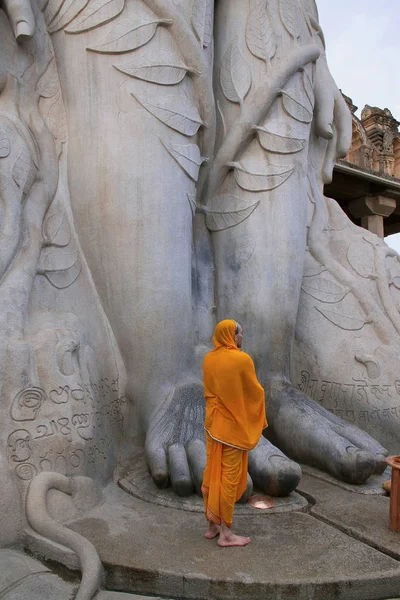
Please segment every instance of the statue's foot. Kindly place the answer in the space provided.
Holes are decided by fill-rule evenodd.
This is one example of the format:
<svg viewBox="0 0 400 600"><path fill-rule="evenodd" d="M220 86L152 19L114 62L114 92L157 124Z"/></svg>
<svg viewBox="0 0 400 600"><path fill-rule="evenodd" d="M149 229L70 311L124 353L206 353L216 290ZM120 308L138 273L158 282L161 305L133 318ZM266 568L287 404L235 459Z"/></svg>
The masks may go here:
<svg viewBox="0 0 400 600"><path fill-rule="evenodd" d="M262 490L266 494L274 496L286 496L292 492L297 486L301 477L301 467L287 457L276 447L266 439L262 437L255 449L249 452L249 472L255 486Z"/></svg>
<svg viewBox="0 0 400 600"><path fill-rule="evenodd" d="M146 438L145 452L148 465L153 479L158 487L165 488L170 484L178 496L190 496L194 491L201 496L201 487L206 461L206 452L204 432L205 403L202 382L196 382L178 385L153 417ZM267 494L278 496L288 495L298 484L301 474L300 467L287 458L283 453L262 437L256 448L249 453L249 472L247 488L240 500L243 504L252 493L254 483Z"/></svg>
<svg viewBox="0 0 400 600"><path fill-rule="evenodd" d="M317 467L329 473L338 479L355 484L360 484L366 481L371 474L383 472L385 468L385 458L388 454L387 450L365 432L335 416L287 382L274 380L269 386L267 397L267 412L269 423L267 434L272 443L276 444L289 456L297 461Z"/></svg>
<svg viewBox="0 0 400 600"><path fill-rule="evenodd" d="M193 493L193 488L200 496L202 480L206 461L206 453L204 433L204 426L205 404L203 386L199 381L178 385L153 417L146 438L145 450L147 462L153 479L159 488L165 488L170 484L178 496L188 496Z"/></svg>

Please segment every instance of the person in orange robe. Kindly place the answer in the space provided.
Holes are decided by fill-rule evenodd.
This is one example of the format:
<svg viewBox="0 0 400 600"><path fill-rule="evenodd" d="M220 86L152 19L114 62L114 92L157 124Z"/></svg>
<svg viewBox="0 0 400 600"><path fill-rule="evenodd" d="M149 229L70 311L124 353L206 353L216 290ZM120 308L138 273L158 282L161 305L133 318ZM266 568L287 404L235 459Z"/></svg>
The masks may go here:
<svg viewBox="0 0 400 600"><path fill-rule="evenodd" d="M264 390L257 379L254 364L250 356L240 350L243 333L242 327L233 320L222 320L216 327L214 334L214 349L205 356L203 367L204 389L206 402L205 427L207 460L203 478L202 490L205 508L205 514L209 524L206 537L210 539L219 535L218 544L222 546L244 546L251 542L250 538L234 535L231 530L234 506L246 490L247 480L248 451L256 446L266 425Z"/></svg>

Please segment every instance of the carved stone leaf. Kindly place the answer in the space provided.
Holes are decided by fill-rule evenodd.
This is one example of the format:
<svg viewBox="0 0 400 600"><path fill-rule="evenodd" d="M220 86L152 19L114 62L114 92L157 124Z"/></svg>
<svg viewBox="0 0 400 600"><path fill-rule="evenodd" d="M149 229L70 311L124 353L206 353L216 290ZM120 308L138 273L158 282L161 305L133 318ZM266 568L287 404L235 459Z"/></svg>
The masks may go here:
<svg viewBox="0 0 400 600"><path fill-rule="evenodd" d="M56 140L60 155L62 144L67 140L67 128L65 108L62 99L60 90L53 99L49 101L43 101L47 103L51 101L51 106L40 105L44 120Z"/></svg>
<svg viewBox="0 0 400 600"><path fill-rule="evenodd" d="M369 244L361 241L351 243L347 252L347 259L352 268L363 278L370 278L375 276L374 257L374 248Z"/></svg>
<svg viewBox="0 0 400 600"><path fill-rule="evenodd" d="M282 90L282 98L284 107L287 112L291 116L296 120L300 122L306 123L310 123L312 121L313 115L312 111L299 101L291 96L288 92Z"/></svg>
<svg viewBox="0 0 400 600"><path fill-rule="evenodd" d="M309 252L307 252L305 262L303 277L307 278L312 277L319 275L327 270L327 268L316 260Z"/></svg>
<svg viewBox="0 0 400 600"><path fill-rule="evenodd" d="M227 194L218 196L213 199L205 210L206 214L206 226L211 231L219 231L230 228L237 225L242 222L250 216L258 206L259 201L249 206L247 202L240 198L232 195Z"/></svg>
<svg viewBox="0 0 400 600"><path fill-rule="evenodd" d="M52 21L48 27L48 31L51 33L54 33L62 29L72 21L85 7L88 3L89 0L65 0L61 9L57 15Z"/></svg>
<svg viewBox="0 0 400 600"><path fill-rule="evenodd" d="M214 0L194 0L192 10L192 24L195 32L203 47L206 48L210 45L212 37L213 21L213 10Z"/></svg>
<svg viewBox="0 0 400 600"><path fill-rule="evenodd" d="M183 144L174 144L163 141L162 142L167 150L176 161L193 181L197 182L201 164L203 160L200 153L199 147L195 144L181 145Z"/></svg>
<svg viewBox="0 0 400 600"><path fill-rule="evenodd" d="M62 271L70 268L78 262L79 258L79 252L76 250L72 252L62 249L58 249L51 247L49 247L44 249L41 253L39 264L39 269L42 271Z"/></svg>
<svg viewBox="0 0 400 600"><path fill-rule="evenodd" d="M269 63L275 55L277 48L276 37L270 20L266 10L266 0L256 0L254 7L251 11L248 18L246 30L246 43L251 53L255 56Z"/></svg>
<svg viewBox="0 0 400 600"><path fill-rule="evenodd" d="M168 96L145 98L137 93L133 95L144 108L169 127L189 137L195 135L201 125L205 125L201 119L196 107L185 95L175 96Z"/></svg>
<svg viewBox="0 0 400 600"><path fill-rule="evenodd" d="M173 53L167 50L153 50L138 58L113 66L118 70L132 77L155 83L162 85L174 85L181 82L188 71L188 67L181 62Z"/></svg>
<svg viewBox="0 0 400 600"><path fill-rule="evenodd" d="M261 146L266 150L274 153L283 154L291 154L299 152L304 149L307 143L307 138L296 138L284 136L267 131L267 129L257 126L256 128Z"/></svg>
<svg viewBox="0 0 400 600"><path fill-rule="evenodd" d="M105 53L120 54L130 52L148 43L154 36L158 26L171 24L172 20L162 19L155 19L147 21L140 21L129 18L125 18L114 27L114 28L99 45L87 48L87 50L100 53Z"/></svg>
<svg viewBox="0 0 400 600"><path fill-rule="evenodd" d="M46 248L42 251L39 263L39 272L45 275L52 285L57 288L62 289L69 287L75 281L79 275L82 267L80 257L78 251L72 252L67 252L63 250L51 247Z"/></svg>
<svg viewBox="0 0 400 600"><path fill-rule="evenodd" d="M53 286L59 289L64 289L68 287L73 284L78 277L81 271L82 267L80 259L68 269L60 271L48 271L43 273Z"/></svg>
<svg viewBox="0 0 400 600"><path fill-rule="evenodd" d="M10 152L11 148L9 139L6 137L1 137L0 140L0 158L4 158L8 156Z"/></svg>
<svg viewBox="0 0 400 600"><path fill-rule="evenodd" d="M391 281L392 284L398 289L400 289L400 278L399 276L395 276Z"/></svg>
<svg viewBox="0 0 400 600"><path fill-rule="evenodd" d="M350 222L347 216L341 208L337 204L334 209L330 211L329 218L326 229L330 231L342 231L348 226Z"/></svg>
<svg viewBox="0 0 400 600"><path fill-rule="evenodd" d="M304 69L302 74L303 86L311 107L314 107L315 99L312 81L311 80L308 72L307 69Z"/></svg>
<svg viewBox="0 0 400 600"><path fill-rule="evenodd" d="M305 293L322 302L329 303L336 303L340 301L345 297L349 290L338 285L322 277L310 279L302 283L302 289Z"/></svg>
<svg viewBox="0 0 400 600"><path fill-rule="evenodd" d="M344 330L354 331L362 329L366 322L365 318L350 316L338 310L328 310L324 308L315 307L318 312L319 312L327 319L332 323L337 326Z"/></svg>
<svg viewBox="0 0 400 600"><path fill-rule="evenodd" d="M192 213L193 218L195 215L197 205L196 200L196 198L195 194L193 194L187 193L187 196Z"/></svg>
<svg viewBox="0 0 400 600"><path fill-rule="evenodd" d="M64 247L69 244L71 237L71 231L70 226L64 211L60 210L51 214L45 218L43 225L43 235L45 242L50 243L55 246L60 247Z"/></svg>
<svg viewBox="0 0 400 600"><path fill-rule="evenodd" d="M88 31L111 21L120 15L125 5L125 0L89 0L89 2L84 9L65 30L66 33L73 34L77 34Z"/></svg>
<svg viewBox="0 0 400 600"><path fill-rule="evenodd" d="M57 16L60 11L66 0L49 0L49 1L43 13L46 25L48 27L56 16Z"/></svg>
<svg viewBox="0 0 400 600"><path fill-rule="evenodd" d="M233 167L235 179L239 186L243 189L254 192L269 191L281 185L290 177L294 170L294 166L282 166L268 165L264 173L259 173L253 172L246 170L240 162L229 163L229 166Z"/></svg>
<svg viewBox="0 0 400 600"><path fill-rule="evenodd" d="M250 68L244 59L239 49L237 38L235 38L229 46L222 60L220 76L220 81L223 92L226 98L232 102L237 103L242 103L247 94L250 89L252 80Z"/></svg>
<svg viewBox="0 0 400 600"><path fill-rule="evenodd" d="M55 96L59 89L59 83L57 69L54 57L49 64L45 72L39 80L37 84L37 90L42 98L51 98Z"/></svg>
<svg viewBox="0 0 400 600"><path fill-rule="evenodd" d="M300 36L300 23L301 15L298 4L297 0L279 0L279 11L282 22L284 26L289 33L292 37L297 38Z"/></svg>
<svg viewBox="0 0 400 600"><path fill-rule="evenodd" d="M12 176L18 187L20 187L24 194L27 193L35 180L37 171L34 163L31 158L29 150L24 144L21 149L19 155L15 161L12 170Z"/></svg>

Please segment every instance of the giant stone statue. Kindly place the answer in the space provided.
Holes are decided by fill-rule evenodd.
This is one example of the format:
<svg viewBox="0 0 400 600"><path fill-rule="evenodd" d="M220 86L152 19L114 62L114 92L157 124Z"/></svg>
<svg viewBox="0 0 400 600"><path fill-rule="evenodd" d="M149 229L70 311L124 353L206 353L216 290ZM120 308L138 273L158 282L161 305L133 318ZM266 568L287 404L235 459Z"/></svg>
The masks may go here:
<svg viewBox="0 0 400 600"><path fill-rule="evenodd" d="M6 0L0 15L0 338L0 474L2 481L0 516L9 515L0 543L17 541L26 523L23 502L29 486L44 473L62 474L88 490L111 479L119 451L144 443L148 467L155 482L186 496L199 489L205 460L201 363L217 319L232 317L240 322L266 394L269 429L249 458L249 473L253 482L267 493L285 496L297 486L301 473L298 462L314 465L343 480L357 484L385 468L384 457L397 446L400 411L400 384L397 365L400 346L400 266L398 256L375 236L353 225L335 202L323 196L323 185L331 179L335 158L346 155L351 137L351 116L327 68L324 40L314 0L217 0L154 0L31 0Z"/></svg>

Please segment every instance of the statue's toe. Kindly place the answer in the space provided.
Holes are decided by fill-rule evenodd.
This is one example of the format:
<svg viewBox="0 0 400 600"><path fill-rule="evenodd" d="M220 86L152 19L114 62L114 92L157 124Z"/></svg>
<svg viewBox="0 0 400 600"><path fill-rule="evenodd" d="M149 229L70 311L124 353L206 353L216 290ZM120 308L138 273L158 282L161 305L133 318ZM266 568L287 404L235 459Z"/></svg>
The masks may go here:
<svg viewBox="0 0 400 600"><path fill-rule="evenodd" d="M337 469L337 477L351 484L362 484L374 473L376 466L376 461L374 455L367 451L352 447L348 447L346 453L342 453L342 458L332 467Z"/></svg>
<svg viewBox="0 0 400 600"><path fill-rule="evenodd" d="M199 439L195 439L186 444L186 452L196 492L200 496L202 496L201 487L202 486L203 474L206 463L206 447L204 442Z"/></svg>
<svg viewBox="0 0 400 600"><path fill-rule="evenodd" d="M378 475L382 474L388 466L385 459L389 455L388 451L386 455L380 454L375 456L376 464L375 470L374 473Z"/></svg>
<svg viewBox="0 0 400 600"><path fill-rule="evenodd" d="M166 454L164 448L158 444L156 438L151 438L146 440L145 451L146 461L153 479L158 488L168 488L169 480L168 466Z"/></svg>
<svg viewBox="0 0 400 600"><path fill-rule="evenodd" d="M168 458L171 484L173 489L177 495L183 497L190 496L193 491L193 483L191 474L185 449L181 444L173 444L168 449Z"/></svg>
<svg viewBox="0 0 400 600"><path fill-rule="evenodd" d="M270 443L263 439L257 447L249 453L249 471L255 485L267 494L275 496L288 496L297 486L301 477L301 470L300 466L288 458Z"/></svg>

